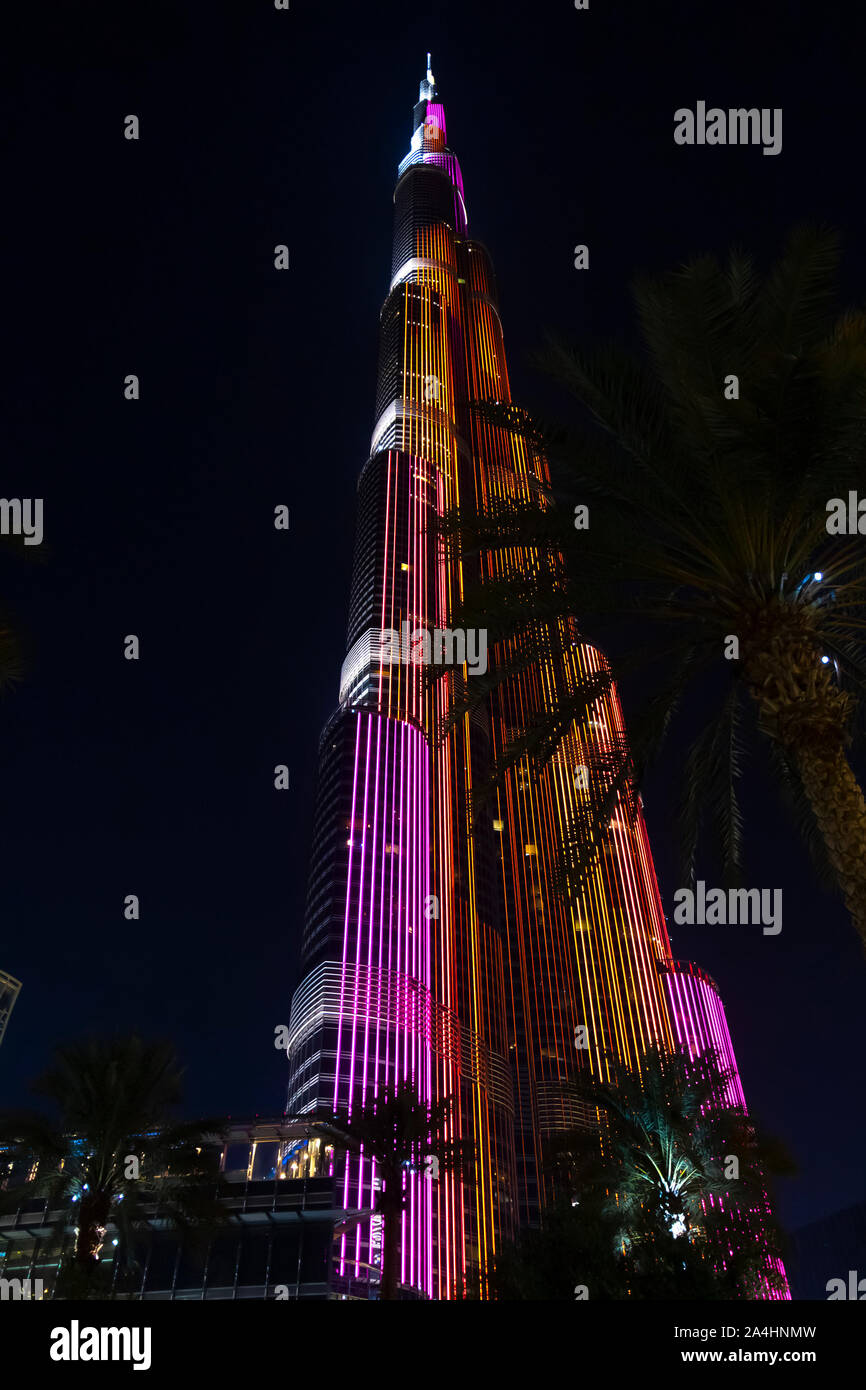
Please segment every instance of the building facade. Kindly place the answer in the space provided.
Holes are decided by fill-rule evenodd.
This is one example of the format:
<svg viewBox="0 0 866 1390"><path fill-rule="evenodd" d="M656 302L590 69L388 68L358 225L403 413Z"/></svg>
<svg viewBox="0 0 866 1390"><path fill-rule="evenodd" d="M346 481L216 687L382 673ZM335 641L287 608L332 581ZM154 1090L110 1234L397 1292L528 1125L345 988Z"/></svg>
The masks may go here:
<svg viewBox="0 0 866 1390"><path fill-rule="evenodd" d="M471 1142L475 1170L466 1178L407 1172L401 1280L431 1298L485 1297L498 1243L539 1219L550 1193L543 1160L547 1139L588 1119L573 1086L582 1069L603 1076L611 1056L639 1068L646 1049L681 1042L686 1026L641 807L625 790L575 893L561 893L562 860L587 831L591 778L625 744L623 714L602 653L582 640L577 622L537 624L530 662L464 717L459 712L466 685L487 672L486 634L456 632L451 623L467 581L526 573L538 559L528 546L491 558L467 556L439 522L456 507L483 512L503 500L550 506L547 462L518 433L492 424L469 403L512 401L495 278L487 248L470 237L463 179L428 60L394 194L394 234L390 284L380 318L377 394L370 454L360 471L354 566L338 706L323 733L300 983L292 1001L289 1048L289 1114L351 1113L388 1084L410 1080L424 1099L451 1099L453 1134ZM554 758L540 773L518 764L507 772L493 801L478 804L477 794L519 730L596 680L599 696L572 722ZM382 1256L373 1218L343 1236L337 1265L347 1279L376 1268ZM378 1179L369 1162L352 1158L339 1169L341 1206L373 1210Z"/></svg>
<svg viewBox="0 0 866 1390"><path fill-rule="evenodd" d="M332 1138L307 1121L285 1117L269 1120L258 1117L248 1122L235 1121L222 1135L202 1134L202 1146L213 1154L215 1174L214 1190L224 1211L224 1222L202 1236L178 1229L156 1202L135 1232L128 1263L118 1260L120 1229L111 1219L106 1226L98 1265L106 1287L116 1297L141 1301L296 1300L362 1297L350 1287L332 1294L334 1230L351 1217L335 1204ZM72 1257L76 1232L76 1207L67 1202L52 1209L45 1198L33 1196L36 1167L28 1159L9 1160L9 1151L0 1147L0 1189L10 1189L18 1201L0 1212L0 1277L10 1298L53 1298L61 1265Z"/></svg>

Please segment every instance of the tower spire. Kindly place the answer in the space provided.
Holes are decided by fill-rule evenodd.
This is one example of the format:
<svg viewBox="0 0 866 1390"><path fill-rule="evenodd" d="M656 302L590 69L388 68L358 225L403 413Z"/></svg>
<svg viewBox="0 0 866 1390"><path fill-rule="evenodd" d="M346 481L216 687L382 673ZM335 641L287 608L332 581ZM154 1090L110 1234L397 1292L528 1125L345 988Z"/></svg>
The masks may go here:
<svg viewBox="0 0 866 1390"><path fill-rule="evenodd" d="M432 100L436 94L435 81L431 66L432 60L432 54L428 51L427 58L426 77L420 82L419 101Z"/></svg>

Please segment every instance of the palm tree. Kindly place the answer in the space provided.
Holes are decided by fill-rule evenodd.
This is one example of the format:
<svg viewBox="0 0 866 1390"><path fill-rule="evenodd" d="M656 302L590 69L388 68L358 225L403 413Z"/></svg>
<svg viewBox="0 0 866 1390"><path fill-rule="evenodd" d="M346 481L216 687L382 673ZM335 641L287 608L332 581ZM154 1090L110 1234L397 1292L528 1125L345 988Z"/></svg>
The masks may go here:
<svg viewBox="0 0 866 1390"><path fill-rule="evenodd" d="M504 1242L498 1250L492 1285L493 1298L503 1301L564 1301L576 1303L616 1300L718 1300L743 1297L744 1293L762 1297L766 1262L765 1250L748 1241L726 1251L724 1269L710 1260L702 1241L676 1239L665 1229L650 1230L645 1211L640 1211L640 1225L632 1225L627 1245L623 1240L618 1213L602 1200L604 1194L585 1190L578 1202L562 1200L546 1208L543 1226L524 1230L515 1242Z"/></svg>
<svg viewBox="0 0 866 1390"><path fill-rule="evenodd" d="M595 1112L599 1123L557 1137L550 1147L547 1161L557 1180L558 1199L545 1210L541 1228L522 1231L516 1241L500 1245L493 1282L493 1296L505 1300L569 1301L762 1298L783 1288L780 1232L770 1205L769 1181L793 1167L777 1143L758 1133L742 1108L729 1105L728 1080L712 1051L695 1058L654 1049L643 1056L639 1075L610 1058L607 1082L579 1077L576 1091ZM737 1179L725 1176L724 1157L735 1154L740 1166Z"/></svg>
<svg viewBox="0 0 866 1390"><path fill-rule="evenodd" d="M381 1183L376 1199L376 1209L382 1218L382 1259L380 1297L385 1300L398 1297L402 1214L408 1202L407 1172L430 1169L434 1175L461 1172L468 1163L470 1155L467 1141L445 1137L452 1104L448 1100L427 1102L420 1098L412 1082L403 1082L398 1085L382 1087L377 1096L347 1117L341 1114L322 1125L340 1148L373 1161Z"/></svg>
<svg viewBox="0 0 866 1390"><path fill-rule="evenodd" d="M182 1074L170 1043L132 1038L89 1039L56 1048L53 1064L34 1081L31 1089L54 1102L60 1115L56 1120L33 1110L0 1111L0 1142L7 1146L6 1157L26 1160L35 1176L27 1186L27 1196L47 1198L46 1210L68 1203L76 1204L77 1227L71 1263L58 1282L59 1292L98 1293L100 1256L109 1220L118 1227L119 1263L129 1260L133 1233L148 1206L158 1203L160 1214L186 1230L200 1224L216 1225L224 1218L216 1198L215 1160L202 1145L202 1134L220 1134L223 1120L178 1121L170 1116L181 1096ZM0 1204L9 1210L20 1202L21 1189L14 1187L0 1193Z"/></svg>
<svg viewBox="0 0 866 1390"><path fill-rule="evenodd" d="M578 1094L599 1116L600 1130L582 1129L560 1137L552 1157L578 1202L596 1204L607 1218L615 1217L631 1280L685 1269L694 1277L696 1264L685 1252L692 1246L712 1284L740 1285L740 1296L760 1296L760 1287L781 1288L779 1228L773 1215L769 1186L773 1177L793 1172L791 1161L778 1142L760 1133L742 1105L730 1104L729 1087L733 1075L710 1049L692 1058L682 1049L671 1053L655 1047L642 1056L638 1073L611 1056L607 1081L584 1075L574 1081ZM728 1176L727 1162L733 1157L737 1163L737 1177Z"/></svg>
<svg viewBox="0 0 866 1390"><path fill-rule="evenodd" d="M467 682L452 722L541 653L550 659L551 631L569 635L575 614L587 622L605 619L605 637L622 643L621 671L641 665L643 688L652 694L631 727L637 777L691 697L705 718L685 760L681 824L685 880L692 884L701 827L709 821L718 836L729 882L742 879L743 821L737 793L750 733L766 746L775 773L824 878L840 889L854 925L866 945L866 803L849 759L862 730L865 681L863 540L835 532L837 514L863 480L866 455L866 313L836 309L837 236L827 229L799 228L770 272L761 277L750 255L734 250L723 265L707 255L658 278L639 278L633 287L644 350L639 355L612 346L588 354L552 339L538 361L585 409L580 427L543 426L512 406L475 403L486 425L511 431L535 462L513 498L446 518L444 530L470 537L463 552L477 556L478 577L453 621L486 626L494 658L487 679ZM571 680L510 747L505 761L547 762L596 695ZM608 814L631 774L628 749L621 748L618 768L605 771L595 805Z"/></svg>

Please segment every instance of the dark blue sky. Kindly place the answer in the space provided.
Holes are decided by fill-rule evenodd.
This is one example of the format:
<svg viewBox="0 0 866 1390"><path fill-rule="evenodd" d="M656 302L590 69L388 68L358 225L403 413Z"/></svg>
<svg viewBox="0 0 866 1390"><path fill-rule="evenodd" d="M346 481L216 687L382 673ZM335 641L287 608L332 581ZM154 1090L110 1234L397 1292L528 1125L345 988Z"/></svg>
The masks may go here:
<svg viewBox="0 0 866 1390"><path fill-rule="evenodd" d="M284 1100L284 1058L272 1046L296 977L318 734L335 703L345 632L357 474L367 455L372 419L378 313L388 286L393 188L428 47L465 179L471 231L489 245L496 264L514 395L531 406L559 404L526 363L547 327L590 341L632 332L627 285L635 270L671 268L691 254L741 243L769 256L797 220L831 220L845 236L844 298L861 301L866 280L861 32L842 35L822 7L776 0L710 9L674 4L532 4L347 5L294 0L287 14L262 1L236 6L153 3L40 11L10 33L3 240L11 366L3 376L7 430L2 494L45 498L46 541L37 560L0 560L0 585L34 651L29 680L0 704L2 886L0 890L0 966L25 981L0 1057L1 1103L21 1103L55 1043L85 1031L138 1030L172 1036L186 1064L190 1111L278 1112ZM783 1213L792 1226L864 1197L864 1125L858 1087L866 966L841 906L820 892L760 770L748 788L751 882L785 888L785 927L778 939L734 928L675 928L675 954L704 964L722 988L750 1107L792 1147L802 1174L784 1188ZM674 146L673 111L697 102L784 108L783 152ZM646 788L648 822L667 911L677 884L671 827L674 767L664 765ZM590 272L572 269L574 243L590 244ZM289 535L272 530L273 506L291 507ZM291 271L273 271L273 245L291 246ZM140 374L142 401L123 402L122 380ZM274 764L290 765L291 791L272 790ZM141 922L123 920L125 894L141 895ZM139 634L143 659L123 661L122 638ZM141 117L140 142L122 139L124 115Z"/></svg>

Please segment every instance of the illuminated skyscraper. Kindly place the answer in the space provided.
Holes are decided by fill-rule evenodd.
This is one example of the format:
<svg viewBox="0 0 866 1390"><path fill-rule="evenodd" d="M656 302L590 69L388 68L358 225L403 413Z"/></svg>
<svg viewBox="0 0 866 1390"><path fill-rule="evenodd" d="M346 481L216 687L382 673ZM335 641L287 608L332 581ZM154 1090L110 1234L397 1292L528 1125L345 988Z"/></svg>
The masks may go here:
<svg viewBox="0 0 866 1390"><path fill-rule="evenodd" d="M435 522L455 506L484 509L504 498L549 503L547 463L514 433L484 421L470 401L511 401L493 266L485 246L470 238L461 169L450 144L429 60L413 115L410 149L398 168L391 284L381 313L377 399L370 455L360 472L354 571L338 708L323 732L300 985L293 1000L290 1026L288 1111L294 1115L356 1109L387 1083L411 1078L424 1098L451 1097L456 1133L473 1142L474 1174L469 1180L408 1173L401 1281L432 1297L459 1297L467 1287L485 1294L498 1241L538 1218L549 1195L541 1162L546 1138L587 1118L572 1086L581 1067L602 1075L609 1053L635 1066L653 1043L672 1047L680 1035L666 986L672 958L642 814L624 799L600 840L594 865L569 901L558 890L564 853L586 823L592 780L625 736L616 689L606 686L541 775L516 766L486 809L472 798L519 729L606 669L601 653L581 641L576 622L538 627L531 664L448 731L448 718L467 683L484 671L483 643L467 634L465 653L450 625L468 573L481 577ZM354 1276L381 1261L378 1225L367 1217L342 1236L340 1269ZM369 1163L352 1158L340 1173L343 1206L368 1212L375 1204L376 1176ZM535 562L526 547L506 561L517 575ZM447 670L437 682L426 679L426 663L442 658Z"/></svg>

